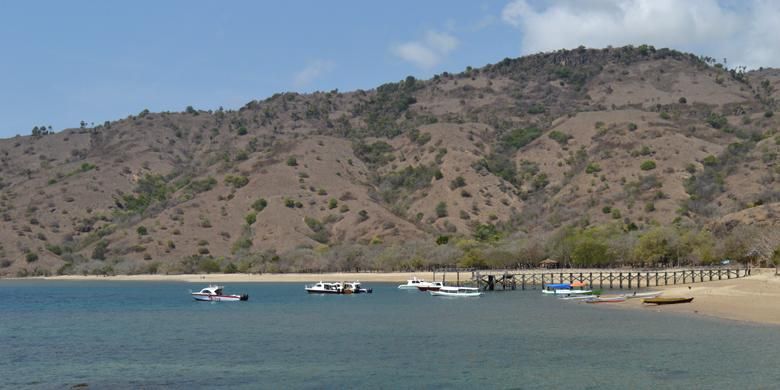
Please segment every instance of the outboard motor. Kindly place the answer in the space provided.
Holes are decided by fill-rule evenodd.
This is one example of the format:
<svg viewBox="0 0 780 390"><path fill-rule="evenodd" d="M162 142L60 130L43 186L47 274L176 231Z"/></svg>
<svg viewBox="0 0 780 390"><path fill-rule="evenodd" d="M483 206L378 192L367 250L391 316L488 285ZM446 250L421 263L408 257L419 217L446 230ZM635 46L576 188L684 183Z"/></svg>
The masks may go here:
<svg viewBox="0 0 780 390"><path fill-rule="evenodd" d="M240 296L240 300L243 301L247 301L249 297L249 295L247 294L241 294Z"/></svg>

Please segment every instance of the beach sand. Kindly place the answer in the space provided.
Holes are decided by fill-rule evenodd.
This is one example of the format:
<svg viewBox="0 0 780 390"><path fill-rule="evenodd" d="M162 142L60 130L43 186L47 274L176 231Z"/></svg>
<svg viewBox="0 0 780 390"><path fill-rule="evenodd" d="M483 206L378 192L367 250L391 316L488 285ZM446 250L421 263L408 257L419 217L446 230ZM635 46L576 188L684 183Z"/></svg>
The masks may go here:
<svg viewBox="0 0 780 390"><path fill-rule="evenodd" d="M663 297L694 297L693 302L686 304L666 305L660 306L643 304L640 299L633 299L621 304L605 305L610 307L664 312L681 313L766 324L780 325L780 276L775 276L775 269L754 269L750 277L744 278L662 287L652 287L647 290L663 291ZM414 276L429 281L434 279L433 272L404 272L382 273L361 272L356 273L286 274L194 274L172 275L128 275L106 276L61 276L36 278L48 280L98 281L174 281L204 283L281 282L309 283L320 281L347 281L403 283ZM456 274L449 271L446 275L446 283L455 283ZM471 272L460 273L460 281L467 281L471 279ZM441 280L442 273L438 273L435 280ZM604 293L611 294L608 290Z"/></svg>
<svg viewBox="0 0 780 390"><path fill-rule="evenodd" d="M382 282L404 283L414 277L428 281L433 281L433 272L392 272L388 273L376 272L361 272L357 273L298 273L276 274L267 273L263 274L195 274L161 275L151 274L133 275L94 276L69 275L33 278L28 279L91 281L171 281L213 283L275 282L283 283L292 282L308 282L329 281L334 282L339 281ZM454 282L456 277L456 273L447 273L446 280ZM471 272L461 274L461 281L470 280ZM441 273L437 273L436 279L441 281Z"/></svg>
<svg viewBox="0 0 780 390"><path fill-rule="evenodd" d="M652 287L648 290L663 291L662 297L694 297L692 303L667 305L653 305L643 304L640 299L632 299L623 304L613 306L660 312L669 312L714 317L725 319L766 324L780 325L780 276L775 276L775 269L754 269L750 277L745 278L663 287Z"/></svg>

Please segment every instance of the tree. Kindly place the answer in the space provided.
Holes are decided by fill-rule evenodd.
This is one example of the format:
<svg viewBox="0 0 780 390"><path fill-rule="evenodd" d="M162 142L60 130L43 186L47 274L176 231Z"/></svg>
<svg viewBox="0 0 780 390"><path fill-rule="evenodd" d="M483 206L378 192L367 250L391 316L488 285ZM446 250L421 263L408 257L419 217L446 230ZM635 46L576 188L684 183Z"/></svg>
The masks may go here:
<svg viewBox="0 0 780 390"><path fill-rule="evenodd" d="M474 237L479 241L485 242L488 241L496 241L500 239L500 234L497 230L495 225L489 223L487 224L481 224L477 226L474 233Z"/></svg>

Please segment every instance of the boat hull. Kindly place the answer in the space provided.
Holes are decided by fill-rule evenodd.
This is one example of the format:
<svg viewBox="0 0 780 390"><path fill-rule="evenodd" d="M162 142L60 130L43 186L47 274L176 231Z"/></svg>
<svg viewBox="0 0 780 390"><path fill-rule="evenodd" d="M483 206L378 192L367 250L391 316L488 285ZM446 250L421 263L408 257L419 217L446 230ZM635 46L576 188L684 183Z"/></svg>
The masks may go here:
<svg viewBox="0 0 780 390"><path fill-rule="evenodd" d="M332 290L326 290L314 289L306 288L307 293L312 294L343 294L343 292L342 291Z"/></svg>
<svg viewBox="0 0 780 390"><path fill-rule="evenodd" d="M222 302L231 302L244 301L248 300L248 294L236 295L211 295L192 293L194 300L199 301Z"/></svg>
<svg viewBox="0 0 780 390"><path fill-rule="evenodd" d="M588 294L592 292L592 290L559 289L555 289L557 290L542 290L542 292L546 294L563 295L577 295Z"/></svg>
<svg viewBox="0 0 780 390"><path fill-rule="evenodd" d="M482 293L480 292L458 293L452 293L441 291L432 291L428 292L433 296L452 297L478 297L482 295Z"/></svg>
<svg viewBox="0 0 780 390"><path fill-rule="evenodd" d="M626 296L627 299L640 299L638 298L647 299L656 298L660 296L663 292L646 292L644 293L636 293L629 295Z"/></svg>
<svg viewBox="0 0 780 390"><path fill-rule="evenodd" d="M596 298L583 300L587 303L593 304L606 303L616 303L625 302L627 298L623 297L616 297L612 298Z"/></svg>
<svg viewBox="0 0 780 390"><path fill-rule="evenodd" d="M643 303L648 304L664 305L669 304L673 304L688 303L692 302L694 298L646 298L648 299L643 299Z"/></svg>

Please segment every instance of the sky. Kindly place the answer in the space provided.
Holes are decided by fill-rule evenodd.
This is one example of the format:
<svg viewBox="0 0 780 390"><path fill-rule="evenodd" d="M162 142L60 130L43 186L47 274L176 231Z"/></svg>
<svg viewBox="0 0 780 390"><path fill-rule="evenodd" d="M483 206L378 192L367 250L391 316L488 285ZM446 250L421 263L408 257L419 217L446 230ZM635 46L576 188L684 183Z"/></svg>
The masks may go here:
<svg viewBox="0 0 780 390"><path fill-rule="evenodd" d="M119 119L144 111L181 111L190 105L199 109L236 109L251 101L287 91L301 92L367 89L411 75L423 79L445 71L460 72L468 66L478 67L510 57L579 46L594 47L652 44L727 60L727 66L780 67L780 35L775 26L780 17L780 1L758 0L501 0L396 0L385 2L358 0L322 1L230 1L180 0L119 2L80 0L56 1L0 1L0 138L29 134L34 126L52 126L54 132L88 123Z"/></svg>

